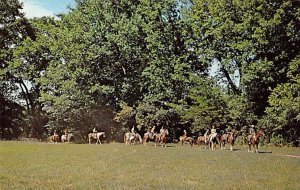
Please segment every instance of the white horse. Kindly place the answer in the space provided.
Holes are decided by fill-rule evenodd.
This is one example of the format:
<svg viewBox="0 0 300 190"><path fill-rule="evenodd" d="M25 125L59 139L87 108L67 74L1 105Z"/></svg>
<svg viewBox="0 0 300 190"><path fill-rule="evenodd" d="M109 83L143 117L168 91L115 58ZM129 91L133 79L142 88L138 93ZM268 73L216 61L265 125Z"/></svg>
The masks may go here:
<svg viewBox="0 0 300 190"><path fill-rule="evenodd" d="M133 133L128 132L124 134L124 142L126 145L130 145L130 144L134 145L136 141L137 141L139 140L141 144L143 142L142 137L137 133L133 134Z"/></svg>
<svg viewBox="0 0 300 190"><path fill-rule="evenodd" d="M76 136L72 133L70 133L66 135L62 135L61 137L61 141L63 144L66 140L69 144L75 137Z"/></svg>
<svg viewBox="0 0 300 190"><path fill-rule="evenodd" d="M99 132L95 133L90 133L88 134L89 144L91 144L92 139L96 140L96 144L98 144L98 141L101 145L102 144L100 138L101 136L105 137L105 132Z"/></svg>
<svg viewBox="0 0 300 190"><path fill-rule="evenodd" d="M216 145L216 143L218 139L218 133L213 133L209 135L209 143L211 150L214 150Z"/></svg>

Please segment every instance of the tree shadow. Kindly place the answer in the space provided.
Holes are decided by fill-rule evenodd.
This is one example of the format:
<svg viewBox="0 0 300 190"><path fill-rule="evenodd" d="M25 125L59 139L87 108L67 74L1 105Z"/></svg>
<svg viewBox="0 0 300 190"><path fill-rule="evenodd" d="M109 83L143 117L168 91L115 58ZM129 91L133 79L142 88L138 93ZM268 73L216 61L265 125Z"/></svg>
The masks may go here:
<svg viewBox="0 0 300 190"><path fill-rule="evenodd" d="M272 154L272 151L258 151L258 153L263 154Z"/></svg>

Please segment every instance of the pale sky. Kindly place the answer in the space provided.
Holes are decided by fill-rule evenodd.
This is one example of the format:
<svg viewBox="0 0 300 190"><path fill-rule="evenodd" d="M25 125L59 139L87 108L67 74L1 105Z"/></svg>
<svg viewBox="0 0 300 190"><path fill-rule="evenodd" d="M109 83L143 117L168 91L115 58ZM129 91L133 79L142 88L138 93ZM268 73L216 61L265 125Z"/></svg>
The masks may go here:
<svg viewBox="0 0 300 190"><path fill-rule="evenodd" d="M28 18L38 17L47 16L55 16L55 14L62 13L64 13L68 11L67 6L69 5L74 6L75 2L75 0L18 0L24 4L23 7L23 12L25 12L25 16Z"/></svg>

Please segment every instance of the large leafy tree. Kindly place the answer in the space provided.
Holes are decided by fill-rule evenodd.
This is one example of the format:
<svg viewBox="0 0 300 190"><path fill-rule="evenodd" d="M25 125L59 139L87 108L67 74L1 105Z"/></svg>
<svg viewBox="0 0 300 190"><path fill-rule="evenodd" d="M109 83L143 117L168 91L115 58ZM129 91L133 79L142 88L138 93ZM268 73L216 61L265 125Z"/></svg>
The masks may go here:
<svg viewBox="0 0 300 190"><path fill-rule="evenodd" d="M109 107L113 110L118 110L120 101L126 102L130 107L141 102L153 106L156 110L169 108L161 106L171 101L175 101L184 95L187 79L185 75L193 68L201 67L198 59L188 55L192 52L188 45L183 42L185 37L183 32L178 2L173 0L159 1L110 1L77 1L77 7L67 15L62 16L60 25L49 41L53 41L52 49L56 57L50 64L45 74L40 80L44 89L42 95L41 101L46 105L45 110L50 114L51 118L68 117L66 113L75 112L80 108L88 105L92 107ZM140 112L137 105L137 113Z"/></svg>
<svg viewBox="0 0 300 190"><path fill-rule="evenodd" d="M287 142L299 143L300 139L299 140L300 132L299 124L300 118L300 94L299 96L300 88L300 58L298 57L293 61L291 63L288 72L289 81L286 83L277 86L272 92L269 98L270 107L267 108L267 115L265 119L265 124L268 129L272 132L272 137L278 137L283 139Z"/></svg>
<svg viewBox="0 0 300 190"><path fill-rule="evenodd" d="M23 41L27 38L34 40L36 37L32 27L29 22L21 11L23 5L16 0L5 0L0 2L0 70L0 81L1 117L1 126L2 130L18 131L22 130L16 128L20 127L25 125L13 125L14 121L24 121L23 114L21 110L23 110L20 104L20 100L26 92L28 96L28 91L24 91L20 94L18 89L26 89L25 79L18 75L15 71L18 70L12 62L14 58L14 52ZM24 71L19 70L19 74Z"/></svg>
<svg viewBox="0 0 300 190"><path fill-rule="evenodd" d="M277 83L282 83L286 81L286 75L288 64L299 52L299 2L291 0L280 1L274 0L263 1L259 0L238 1L236 0L231 1L225 0L218 1L200 0L195 0L191 6L190 17L191 24L193 31L197 37L197 42L200 47L198 52L206 59L219 65L219 77L225 79L225 83L233 94L241 95L248 100L254 113L260 117L262 116L267 105L267 99L270 93L270 89L275 87Z"/></svg>

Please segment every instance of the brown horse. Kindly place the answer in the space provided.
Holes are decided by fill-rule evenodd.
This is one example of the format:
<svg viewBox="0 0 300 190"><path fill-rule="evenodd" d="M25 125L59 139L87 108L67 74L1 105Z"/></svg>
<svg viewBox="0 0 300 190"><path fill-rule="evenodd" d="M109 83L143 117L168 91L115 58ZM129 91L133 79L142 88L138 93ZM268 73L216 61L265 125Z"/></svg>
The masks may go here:
<svg viewBox="0 0 300 190"><path fill-rule="evenodd" d="M59 142L59 136L57 135L52 135L51 140L55 143Z"/></svg>
<svg viewBox="0 0 300 190"><path fill-rule="evenodd" d="M143 139L143 144L146 145L146 143L150 141L154 141L155 142L157 137L157 133L148 132L144 134Z"/></svg>
<svg viewBox="0 0 300 190"><path fill-rule="evenodd" d="M157 143L161 143L162 145L162 147L166 147L167 140L167 136L169 133L167 129L165 130L161 133L156 136L155 141L155 145L156 147Z"/></svg>
<svg viewBox="0 0 300 190"><path fill-rule="evenodd" d="M208 136L199 136L197 139L197 143L199 148L201 144L202 146L202 144L205 145L205 149L207 149L209 144L208 145L209 140Z"/></svg>
<svg viewBox="0 0 300 190"><path fill-rule="evenodd" d="M190 143L192 147L194 144L194 139L191 137L180 136L179 139L179 140L183 147L184 142Z"/></svg>
<svg viewBox="0 0 300 190"><path fill-rule="evenodd" d="M228 132L230 133L226 133L220 136L219 138L220 146L221 150L225 150L225 145L227 142L230 146L230 150L232 151L233 150L233 146L236 139L236 137L234 133L235 132Z"/></svg>
<svg viewBox="0 0 300 190"><path fill-rule="evenodd" d="M265 135L263 131L261 130L259 131L254 135L251 134L247 136L248 143L249 149L248 147L248 152L252 152L250 151L254 152L254 150L257 154L258 152L258 146L260 139L260 137ZM251 146L253 146L253 150L251 150Z"/></svg>

